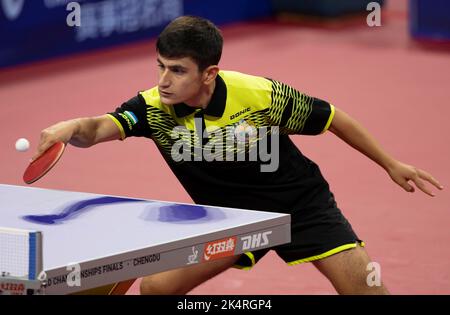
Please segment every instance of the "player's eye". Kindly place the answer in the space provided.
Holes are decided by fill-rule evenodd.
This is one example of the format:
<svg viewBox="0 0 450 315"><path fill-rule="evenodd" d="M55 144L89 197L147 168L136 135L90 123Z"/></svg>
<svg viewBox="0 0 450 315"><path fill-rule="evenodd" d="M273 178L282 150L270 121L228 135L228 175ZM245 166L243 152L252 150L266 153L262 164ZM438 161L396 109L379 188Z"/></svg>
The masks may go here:
<svg viewBox="0 0 450 315"><path fill-rule="evenodd" d="M186 72L184 69L179 68L175 68L171 70L176 74L182 74Z"/></svg>

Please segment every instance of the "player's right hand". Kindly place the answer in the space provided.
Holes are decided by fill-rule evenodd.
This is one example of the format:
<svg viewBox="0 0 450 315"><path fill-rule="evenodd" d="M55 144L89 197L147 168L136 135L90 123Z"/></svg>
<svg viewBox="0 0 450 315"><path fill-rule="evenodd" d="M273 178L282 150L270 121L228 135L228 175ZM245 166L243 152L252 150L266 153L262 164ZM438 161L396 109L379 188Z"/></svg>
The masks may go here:
<svg viewBox="0 0 450 315"><path fill-rule="evenodd" d="M50 147L56 142L61 141L67 144L71 139L73 135L78 127L77 120L71 120L69 121L63 121L49 127L41 131L40 138L36 153L32 157L30 162L35 160Z"/></svg>

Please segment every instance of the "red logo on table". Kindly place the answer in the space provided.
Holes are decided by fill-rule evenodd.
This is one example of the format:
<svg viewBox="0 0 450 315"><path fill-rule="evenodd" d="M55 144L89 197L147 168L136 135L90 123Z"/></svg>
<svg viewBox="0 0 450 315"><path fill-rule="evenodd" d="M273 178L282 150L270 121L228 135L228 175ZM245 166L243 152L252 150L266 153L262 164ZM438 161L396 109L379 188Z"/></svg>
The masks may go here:
<svg viewBox="0 0 450 315"><path fill-rule="evenodd" d="M5 292L11 295L21 295L23 294L25 290L25 286L22 284L12 283L4 282L0 284L0 292L3 294L5 294Z"/></svg>
<svg viewBox="0 0 450 315"><path fill-rule="evenodd" d="M236 237L231 237L227 238L210 242L205 245L204 254L204 261L210 261L234 255L236 245L237 241L236 242Z"/></svg>

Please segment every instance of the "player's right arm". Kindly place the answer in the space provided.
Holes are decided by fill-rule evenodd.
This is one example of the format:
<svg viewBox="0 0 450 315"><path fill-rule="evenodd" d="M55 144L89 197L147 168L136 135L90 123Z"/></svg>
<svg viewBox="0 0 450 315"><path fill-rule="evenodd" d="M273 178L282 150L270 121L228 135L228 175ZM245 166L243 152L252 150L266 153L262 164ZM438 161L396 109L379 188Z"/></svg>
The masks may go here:
<svg viewBox="0 0 450 315"><path fill-rule="evenodd" d="M121 139L122 140L128 137L150 137L151 133L147 118L147 106L141 93L125 102L113 112L103 115L94 117L80 118L60 122L43 130L40 139L36 154L32 158L33 161L49 148L53 144L59 141L71 144L78 147L86 148L102 142Z"/></svg>
<svg viewBox="0 0 450 315"><path fill-rule="evenodd" d="M109 115L103 115L97 117L83 118L75 119L77 126L73 135L69 142L71 144L78 147L89 147L96 144L103 142L121 139L121 135L120 130Z"/></svg>
<svg viewBox="0 0 450 315"><path fill-rule="evenodd" d="M86 148L101 142L121 139L121 135L119 127L114 122L112 118L107 115L105 115L95 117L79 118L60 122L41 131L40 139L36 154L31 158L34 160L44 152L53 144L59 141L72 144L74 146Z"/></svg>

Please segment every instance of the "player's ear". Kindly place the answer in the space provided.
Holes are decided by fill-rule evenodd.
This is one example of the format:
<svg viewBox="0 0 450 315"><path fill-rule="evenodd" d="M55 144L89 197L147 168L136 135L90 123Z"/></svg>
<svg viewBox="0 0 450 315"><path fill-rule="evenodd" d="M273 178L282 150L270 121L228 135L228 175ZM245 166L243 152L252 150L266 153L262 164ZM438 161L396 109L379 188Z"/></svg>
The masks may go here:
<svg viewBox="0 0 450 315"><path fill-rule="evenodd" d="M219 71L219 67L216 65L211 65L204 70L203 75L203 80L204 84L210 84L215 80L217 75Z"/></svg>

